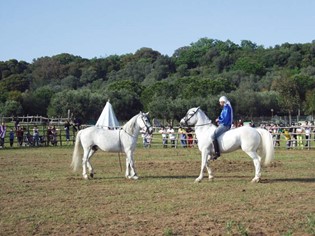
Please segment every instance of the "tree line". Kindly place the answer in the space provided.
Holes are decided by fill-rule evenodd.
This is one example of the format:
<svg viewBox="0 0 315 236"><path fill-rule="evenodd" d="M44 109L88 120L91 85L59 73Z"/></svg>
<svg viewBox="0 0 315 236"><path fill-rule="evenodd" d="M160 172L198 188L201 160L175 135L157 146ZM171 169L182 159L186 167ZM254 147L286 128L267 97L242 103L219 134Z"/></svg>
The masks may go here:
<svg viewBox="0 0 315 236"><path fill-rule="evenodd" d="M303 115L313 115L315 108L315 42L300 44L294 44L286 43L267 48L258 45L248 40L244 40L238 45L229 40L223 41L206 38L202 38L195 42L175 50L172 56L163 55L159 52L150 48L141 48L134 53L122 55L112 55L102 58L85 59L79 56L64 53L49 57L45 56L35 59L30 63L14 60L0 61L0 103L2 116L37 115L52 117L65 117L69 108L74 116L79 118L85 123L93 123L99 116L107 100L110 99L119 120L128 120L141 110L150 112L152 117L169 120L174 119L178 120L183 117L189 108L199 105L207 114L212 119L216 117L220 111L218 104L218 98L224 94L231 100L236 118L247 118L271 115L271 108L275 115L293 115L299 113Z"/></svg>

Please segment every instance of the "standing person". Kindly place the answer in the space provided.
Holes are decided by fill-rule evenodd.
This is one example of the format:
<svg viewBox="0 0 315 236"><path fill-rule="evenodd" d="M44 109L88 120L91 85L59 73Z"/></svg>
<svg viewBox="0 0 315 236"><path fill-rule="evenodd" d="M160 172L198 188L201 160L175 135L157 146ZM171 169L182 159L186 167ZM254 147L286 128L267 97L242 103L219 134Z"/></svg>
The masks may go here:
<svg viewBox="0 0 315 236"><path fill-rule="evenodd" d="M33 129L33 138L34 146L39 146L39 131L36 125L35 125Z"/></svg>
<svg viewBox="0 0 315 236"><path fill-rule="evenodd" d="M152 137L153 139L153 134L146 133L146 137L147 147L146 145L147 148L151 147Z"/></svg>
<svg viewBox="0 0 315 236"><path fill-rule="evenodd" d="M291 135L292 142L291 143L291 147L295 148L297 145L297 141L296 141L297 139L296 128L294 123L291 123L291 127L290 127L289 131Z"/></svg>
<svg viewBox="0 0 315 236"><path fill-rule="evenodd" d="M69 120L67 120L64 126L65 131L66 135L66 140L68 146L70 139L70 124Z"/></svg>
<svg viewBox="0 0 315 236"><path fill-rule="evenodd" d="M49 125L48 125L46 133L47 141L47 145L49 146L52 139L52 127Z"/></svg>
<svg viewBox="0 0 315 236"><path fill-rule="evenodd" d="M149 133L146 132L146 128L144 128L140 130L141 135L143 140L143 147L146 148L148 147L147 134Z"/></svg>
<svg viewBox="0 0 315 236"><path fill-rule="evenodd" d="M186 132L184 128L180 127L179 126L178 133L180 135L180 139L182 147L185 148L187 147L187 141Z"/></svg>
<svg viewBox="0 0 315 236"><path fill-rule="evenodd" d="M55 126L56 125L54 125L51 130L52 135L51 138L52 136L51 142L53 146L56 146L57 144L57 130Z"/></svg>
<svg viewBox="0 0 315 236"><path fill-rule="evenodd" d="M303 149L304 145L303 147L303 139L304 129L300 123L297 125L299 125L296 129L297 143L297 147L301 149Z"/></svg>
<svg viewBox="0 0 315 236"><path fill-rule="evenodd" d="M75 125L77 128L77 130L80 130L81 128L81 120L79 118L75 118L74 121Z"/></svg>
<svg viewBox="0 0 315 236"><path fill-rule="evenodd" d="M162 136L163 148L167 148L168 138L167 130L166 130L164 126L161 126L161 130L160 128L159 132Z"/></svg>
<svg viewBox="0 0 315 236"><path fill-rule="evenodd" d="M194 144L193 135L193 131L190 127L186 129L187 137L187 143L189 148L192 148L194 146L193 142Z"/></svg>
<svg viewBox="0 0 315 236"><path fill-rule="evenodd" d="M220 152L218 142L217 140L219 136L230 129L233 122L233 110L230 102L225 96L221 96L219 100L219 103L222 108L222 110L220 116L215 120L218 124L218 126L214 132L213 136L212 134L212 139L215 152L214 157L213 155L212 159L215 160L219 157L220 157Z"/></svg>
<svg viewBox="0 0 315 236"><path fill-rule="evenodd" d="M169 126L168 131L167 129L167 134L168 132L169 136L171 143L171 147L174 148L175 148L175 144L176 138L175 132L172 126Z"/></svg>
<svg viewBox="0 0 315 236"><path fill-rule="evenodd" d="M0 144L1 148L4 148L4 140L6 133L6 126L4 122L3 121L0 127Z"/></svg>
<svg viewBox="0 0 315 236"><path fill-rule="evenodd" d="M14 139L14 132L12 128L11 128L9 133L10 147L13 147Z"/></svg>
<svg viewBox="0 0 315 236"><path fill-rule="evenodd" d="M24 131L22 126L21 128L18 124L17 128L16 135L18 143L20 147L23 145L23 141Z"/></svg>
<svg viewBox="0 0 315 236"><path fill-rule="evenodd" d="M305 136L306 142L305 146L309 148L310 147L311 133L311 128L308 123L308 121L306 121L305 126Z"/></svg>
<svg viewBox="0 0 315 236"><path fill-rule="evenodd" d="M286 148L289 149L291 148L291 136L288 130L289 129L284 129L282 132L285 138L286 142Z"/></svg>

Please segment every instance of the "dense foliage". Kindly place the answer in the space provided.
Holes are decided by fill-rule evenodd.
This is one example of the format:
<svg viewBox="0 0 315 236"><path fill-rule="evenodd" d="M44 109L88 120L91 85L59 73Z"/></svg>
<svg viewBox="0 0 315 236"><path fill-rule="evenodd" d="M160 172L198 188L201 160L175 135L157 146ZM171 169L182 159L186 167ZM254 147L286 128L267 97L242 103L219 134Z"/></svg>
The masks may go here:
<svg viewBox="0 0 315 236"><path fill-rule="evenodd" d="M79 117L85 122L92 122L99 116L107 100L110 99L119 120L127 120L141 110L150 111L152 116L163 119L179 119L185 114L188 108L199 105L212 118L219 113L218 97L223 94L229 97L234 107L235 117L240 118L258 116L270 116L272 108L275 114L297 114L298 111L305 115L313 115L315 108L315 42L303 44L292 44L286 43L269 48L265 48L247 40L242 41L240 45L226 41L203 38L188 46L177 49L171 57L167 56L149 48L142 48L133 54L113 55L103 58L86 59L65 53L50 57L43 57L35 59L30 63L14 60L0 61L0 102L2 116L23 115L61 116L65 117L69 108L75 117Z"/></svg>

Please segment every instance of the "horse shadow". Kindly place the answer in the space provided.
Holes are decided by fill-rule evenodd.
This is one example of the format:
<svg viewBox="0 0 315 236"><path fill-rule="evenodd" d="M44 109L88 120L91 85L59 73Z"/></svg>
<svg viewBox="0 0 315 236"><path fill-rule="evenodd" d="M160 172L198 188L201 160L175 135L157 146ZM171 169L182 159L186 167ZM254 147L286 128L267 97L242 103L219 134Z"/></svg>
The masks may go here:
<svg viewBox="0 0 315 236"><path fill-rule="evenodd" d="M268 179L262 178L259 183L266 184L270 184L283 182L309 183L315 183L315 178L272 178ZM154 176L150 175L150 176L143 175L145 176L139 176L139 180L162 179L194 179L199 176L193 175L177 175L179 176L174 175ZM94 176L96 177L89 179L92 180L124 180L122 179L127 180L124 176L116 176L108 177L98 176ZM237 179L250 179L250 177L248 176L215 176L215 179L232 179L230 180ZM82 180L82 179L81 175L80 177L76 176L78 177L70 177L67 179L73 181L78 180ZM204 176L204 180L208 179Z"/></svg>
<svg viewBox="0 0 315 236"><path fill-rule="evenodd" d="M315 183L315 178L282 178L266 179L262 178L259 183L266 184L284 182L288 182L307 183ZM194 175L186 176L179 175L181 176L172 176L169 175L165 176L140 176L140 179L194 179L199 176ZM252 177L248 176L215 176L214 179L232 179L230 180L237 179L249 179ZM205 180L209 178L205 177L204 177Z"/></svg>
<svg viewBox="0 0 315 236"><path fill-rule="evenodd" d="M315 178L277 178L273 179L263 179L262 178L261 183L272 183L285 182L289 182L306 183L315 183Z"/></svg>

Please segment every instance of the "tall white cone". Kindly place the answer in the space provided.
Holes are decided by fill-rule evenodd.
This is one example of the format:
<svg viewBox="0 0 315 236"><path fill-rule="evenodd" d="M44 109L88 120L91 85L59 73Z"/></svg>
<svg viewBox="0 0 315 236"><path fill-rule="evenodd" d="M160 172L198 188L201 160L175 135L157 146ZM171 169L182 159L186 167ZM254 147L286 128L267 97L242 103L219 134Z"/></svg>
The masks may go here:
<svg viewBox="0 0 315 236"><path fill-rule="evenodd" d="M111 104L110 104L108 100L107 102L97 122L96 121L96 126L103 128L117 128L120 126L118 121L116 117Z"/></svg>

